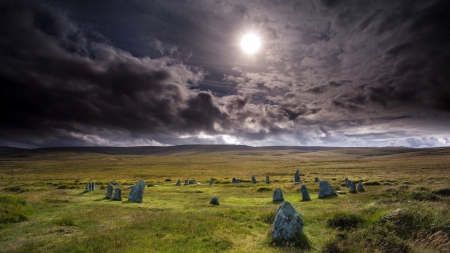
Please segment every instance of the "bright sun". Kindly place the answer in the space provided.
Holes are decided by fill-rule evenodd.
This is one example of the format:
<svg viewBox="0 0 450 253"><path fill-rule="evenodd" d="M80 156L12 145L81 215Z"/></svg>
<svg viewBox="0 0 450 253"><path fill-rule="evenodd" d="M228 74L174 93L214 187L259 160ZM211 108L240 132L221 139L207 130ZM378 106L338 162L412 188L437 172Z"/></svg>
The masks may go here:
<svg viewBox="0 0 450 253"><path fill-rule="evenodd" d="M261 45L261 38L256 35L252 33L248 33L250 34L246 34L242 39L240 44L243 51L249 54L253 54L258 51Z"/></svg>

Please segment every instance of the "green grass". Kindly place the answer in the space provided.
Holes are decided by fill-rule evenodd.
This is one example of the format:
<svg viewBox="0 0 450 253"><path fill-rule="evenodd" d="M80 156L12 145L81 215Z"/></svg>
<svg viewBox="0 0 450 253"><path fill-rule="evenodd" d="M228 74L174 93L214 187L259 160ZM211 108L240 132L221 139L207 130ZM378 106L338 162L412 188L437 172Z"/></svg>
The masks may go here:
<svg viewBox="0 0 450 253"><path fill-rule="evenodd" d="M346 149L311 152L300 152L288 149L274 150L263 149L250 152L226 151L219 152L160 155L114 155L68 152L50 152L22 157L0 156L0 216L0 252L299 252L438 252L450 239L450 201L448 186L450 182L450 149L411 150L407 153L391 149ZM282 188L284 199L290 202L304 220L304 232L294 244L274 245L270 238L270 230L278 203L272 203L273 189ZM349 191L342 186L345 177L364 181L366 192L342 195L327 199L318 199L318 185L313 177L328 180L333 188ZM130 190L129 186L140 179L145 179L146 185L143 204L126 202ZM120 182L123 201L113 201L105 199L107 184L112 181ZM293 175L298 168L302 174L302 180L308 188L312 201L301 202L300 185L293 185ZM174 186L178 180L195 179L200 185ZM87 182L96 182L97 191L83 193ZM220 200L220 206L209 205L209 200L216 195ZM266 175L270 176L272 184L268 185L263 182ZM241 184L231 184L232 177L241 179ZM257 185L250 183L252 174L258 181ZM216 184L207 185L212 176Z"/></svg>

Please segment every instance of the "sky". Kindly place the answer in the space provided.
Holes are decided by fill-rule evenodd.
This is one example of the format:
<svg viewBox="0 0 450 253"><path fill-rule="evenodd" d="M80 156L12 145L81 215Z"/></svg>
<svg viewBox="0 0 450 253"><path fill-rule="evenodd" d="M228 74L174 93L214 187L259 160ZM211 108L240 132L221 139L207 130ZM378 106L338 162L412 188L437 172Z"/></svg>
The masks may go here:
<svg viewBox="0 0 450 253"><path fill-rule="evenodd" d="M446 0L347 0L120 0L0 0L0 145L31 148L57 146L149 146L192 144L239 144L255 146L309 146L382 147L388 146L427 147L450 146L450 1ZM240 44L242 38L250 32L260 38L261 48L252 55L243 51Z"/></svg>

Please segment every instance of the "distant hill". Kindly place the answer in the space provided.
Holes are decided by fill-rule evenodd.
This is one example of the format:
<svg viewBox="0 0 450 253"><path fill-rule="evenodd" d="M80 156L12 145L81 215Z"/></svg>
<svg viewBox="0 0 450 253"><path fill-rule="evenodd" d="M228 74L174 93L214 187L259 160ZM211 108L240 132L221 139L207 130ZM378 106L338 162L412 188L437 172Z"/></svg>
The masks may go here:
<svg viewBox="0 0 450 253"><path fill-rule="evenodd" d="M3 154L8 154L22 151L27 150L27 149L11 147L4 146L0 146L0 155Z"/></svg>

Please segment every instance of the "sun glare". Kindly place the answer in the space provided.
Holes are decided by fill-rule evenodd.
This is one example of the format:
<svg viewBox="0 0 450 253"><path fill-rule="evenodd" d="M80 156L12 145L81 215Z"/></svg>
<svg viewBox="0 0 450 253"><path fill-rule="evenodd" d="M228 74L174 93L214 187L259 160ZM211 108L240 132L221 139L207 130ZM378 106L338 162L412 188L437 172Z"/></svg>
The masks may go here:
<svg viewBox="0 0 450 253"><path fill-rule="evenodd" d="M240 44L243 51L249 54L253 54L258 51L261 45L261 38L256 35L252 33L248 33L250 34L246 34L242 39Z"/></svg>

